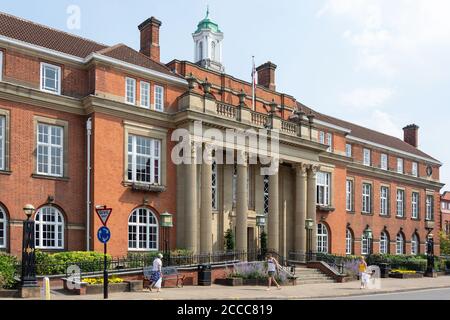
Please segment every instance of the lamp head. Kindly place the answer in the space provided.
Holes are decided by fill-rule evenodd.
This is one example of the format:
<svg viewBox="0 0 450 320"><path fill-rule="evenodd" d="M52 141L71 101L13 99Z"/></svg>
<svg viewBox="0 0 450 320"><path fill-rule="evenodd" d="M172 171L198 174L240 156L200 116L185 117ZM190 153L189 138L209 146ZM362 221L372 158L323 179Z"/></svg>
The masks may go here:
<svg viewBox="0 0 450 320"><path fill-rule="evenodd" d="M34 214L35 210L34 206L30 204L26 204L23 209L24 212L27 217L27 220L29 220L33 214Z"/></svg>

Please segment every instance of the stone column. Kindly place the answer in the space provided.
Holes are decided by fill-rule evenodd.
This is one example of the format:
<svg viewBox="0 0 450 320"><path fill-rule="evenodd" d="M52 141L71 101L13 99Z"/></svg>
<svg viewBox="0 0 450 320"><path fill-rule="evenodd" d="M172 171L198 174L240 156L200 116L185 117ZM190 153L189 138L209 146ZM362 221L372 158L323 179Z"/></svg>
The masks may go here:
<svg viewBox="0 0 450 320"><path fill-rule="evenodd" d="M313 220L312 240L312 251L315 252L317 251L317 230L316 207L316 192L317 188L316 183L316 174L320 167L316 165L311 165L308 171L307 184L307 214L308 218Z"/></svg>
<svg viewBox="0 0 450 320"><path fill-rule="evenodd" d="M269 208L267 225L268 233L268 248L279 252L280 247L279 244L279 234L280 230L279 225L279 169L277 172L269 176Z"/></svg>
<svg viewBox="0 0 450 320"><path fill-rule="evenodd" d="M247 251L247 233L248 211L247 179L248 172L247 169L247 154L244 152L237 151L241 153L238 156L244 161L238 161L237 168L236 198L236 249L239 251Z"/></svg>
<svg viewBox="0 0 450 320"><path fill-rule="evenodd" d="M205 145L203 156L201 178L201 199L200 222L200 252L207 254L212 252L212 183L212 151L209 146Z"/></svg>
<svg viewBox="0 0 450 320"><path fill-rule="evenodd" d="M307 167L302 164L295 167L296 173L296 181L295 185L296 189L295 198L295 251L298 253L306 253L306 238L305 221L307 217Z"/></svg>
<svg viewBox="0 0 450 320"><path fill-rule="evenodd" d="M197 227L198 223L197 216L197 175L196 152L196 145L192 144L191 148L190 163L185 164L185 186L184 190L185 194L184 198L185 200L185 235L186 249L197 252Z"/></svg>

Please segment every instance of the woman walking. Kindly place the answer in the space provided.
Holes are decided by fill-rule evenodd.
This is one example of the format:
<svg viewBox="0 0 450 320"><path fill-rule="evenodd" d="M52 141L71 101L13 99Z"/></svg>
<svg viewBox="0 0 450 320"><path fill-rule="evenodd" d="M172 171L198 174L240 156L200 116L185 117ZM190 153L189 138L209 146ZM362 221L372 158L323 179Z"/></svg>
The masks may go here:
<svg viewBox="0 0 450 320"><path fill-rule="evenodd" d="M267 255L268 275L268 288L266 289L267 291L270 290L271 285L272 281L274 282L277 287L278 290L282 289L275 279L275 275L277 270L280 269L280 266L277 260L270 254Z"/></svg>
<svg viewBox="0 0 450 320"><path fill-rule="evenodd" d="M151 281L149 288L151 292L153 288L157 288L157 292L159 293L161 288L162 280L162 261L163 255L159 253L155 259L154 258L152 272L150 281Z"/></svg>
<svg viewBox="0 0 450 320"><path fill-rule="evenodd" d="M360 282L361 280L361 287L359 288L363 289L366 287L367 279L366 273L367 269L367 264L364 257L361 257L358 268L359 272Z"/></svg>

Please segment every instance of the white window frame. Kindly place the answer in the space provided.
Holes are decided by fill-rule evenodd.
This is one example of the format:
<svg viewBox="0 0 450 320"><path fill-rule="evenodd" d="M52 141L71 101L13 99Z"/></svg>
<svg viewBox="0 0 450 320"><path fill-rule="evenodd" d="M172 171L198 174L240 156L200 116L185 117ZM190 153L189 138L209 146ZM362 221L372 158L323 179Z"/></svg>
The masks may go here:
<svg viewBox="0 0 450 320"><path fill-rule="evenodd" d="M6 116L2 115L0 115L0 170L5 170L6 168L6 149L5 151L6 145Z"/></svg>
<svg viewBox="0 0 450 320"><path fill-rule="evenodd" d="M433 221L434 219L434 200L434 196L432 195L427 195L426 198L426 221Z"/></svg>
<svg viewBox="0 0 450 320"><path fill-rule="evenodd" d="M411 198L412 218L414 219L418 219L419 217L419 209L420 197L420 193L416 192L412 192ZM417 198L414 197L417 196Z"/></svg>
<svg viewBox="0 0 450 320"><path fill-rule="evenodd" d="M144 81L140 81L140 106L147 109L150 109L150 94L151 90L150 83Z"/></svg>
<svg viewBox="0 0 450 320"><path fill-rule="evenodd" d="M328 253L329 251L329 234L328 229L326 225L322 223L318 223L320 224L317 224L317 252L320 253Z"/></svg>
<svg viewBox="0 0 450 320"><path fill-rule="evenodd" d="M418 163L416 162L412 162L412 174L414 177L418 177L419 176L418 171Z"/></svg>
<svg viewBox="0 0 450 320"><path fill-rule="evenodd" d="M346 181L346 211L349 212L354 212L354 181L349 179L347 180Z"/></svg>
<svg viewBox="0 0 450 320"><path fill-rule="evenodd" d="M388 155L384 153L381 154L380 163L380 168L383 170L388 170Z"/></svg>
<svg viewBox="0 0 450 320"><path fill-rule="evenodd" d="M319 141L321 144L325 144L325 133L324 131L320 131L319 134Z"/></svg>
<svg viewBox="0 0 450 320"><path fill-rule="evenodd" d="M129 251L159 251L159 223L156 214L148 208L142 207L133 210L129 217L128 222L128 229L127 233L128 237L127 239ZM141 246L139 239L143 237L139 236L142 234L140 228L145 228L145 234L146 240L145 246ZM152 234L156 236L155 246L153 248L151 245L150 237ZM141 209L145 215L146 223L140 221L140 214ZM134 240L130 240L130 228L135 227L135 232L133 232L134 236ZM136 215L136 222L132 222L133 215ZM149 231L154 227L156 232L152 233ZM151 219L157 222L155 223L151 223ZM135 242L135 247L133 247L132 242Z"/></svg>
<svg viewBox="0 0 450 320"><path fill-rule="evenodd" d="M65 223L63 214L56 207L50 206L46 206L37 210L35 217L35 241L37 249L64 249L64 243ZM43 237L44 233L44 226L54 226L54 241L56 245L52 246L43 246L44 241ZM54 214L55 222L47 222L43 220L44 210L50 210L50 214ZM61 228L61 232L59 232L58 228ZM48 230L46 233L48 234Z"/></svg>
<svg viewBox="0 0 450 320"><path fill-rule="evenodd" d="M371 151L372 150L365 148L363 150L363 165L367 166L371 166Z"/></svg>
<svg viewBox="0 0 450 320"><path fill-rule="evenodd" d="M415 232L412 236L411 241L411 255L415 255L414 256L419 254L419 239L416 233Z"/></svg>
<svg viewBox="0 0 450 320"><path fill-rule="evenodd" d="M125 103L132 105L135 105L136 103L136 79L128 77L126 77L125 80Z"/></svg>
<svg viewBox="0 0 450 320"><path fill-rule="evenodd" d="M380 254L388 254L389 252L389 238L386 232L384 231L382 231L380 235L380 239L379 246L380 246L379 251Z"/></svg>
<svg viewBox="0 0 450 320"><path fill-rule="evenodd" d="M64 127L50 124L42 122L38 122L36 130L36 170L37 174L56 177L63 177L64 175ZM51 160L52 156L52 150L56 149L60 149L60 160L57 164L60 168L61 174L51 173L51 168L52 164ZM44 157L46 157L47 172L38 169L40 163L39 158L41 154L38 147L47 148L47 154L43 154ZM51 135L52 127L60 131L60 138L61 144L52 144L51 139ZM40 137L39 128L40 126L44 126L47 127L47 142L39 142L39 135Z"/></svg>
<svg viewBox="0 0 450 320"><path fill-rule="evenodd" d="M372 185L368 183L363 183L362 188L362 213L369 214L372 212Z"/></svg>
<svg viewBox="0 0 450 320"><path fill-rule="evenodd" d="M369 243L370 239L365 236L367 235L363 234L361 237L361 255L365 255L369 254Z"/></svg>
<svg viewBox="0 0 450 320"><path fill-rule="evenodd" d="M211 166L212 172L212 183L211 187L212 193L212 209L214 210L218 210L218 166L216 161L213 161Z"/></svg>
<svg viewBox="0 0 450 320"><path fill-rule="evenodd" d="M405 253L405 241L404 237L402 233L398 233L396 237L396 255L404 255Z"/></svg>
<svg viewBox="0 0 450 320"><path fill-rule="evenodd" d="M401 189L397 189L396 196L396 216L401 218L405 217L405 190Z"/></svg>
<svg viewBox="0 0 450 320"><path fill-rule="evenodd" d="M45 92L60 95L61 93L61 70L62 70L60 66L58 66L43 62L41 62L40 69L40 89ZM44 78L46 74L45 70L46 68L50 68L55 70L57 77L57 79L55 79L57 87L53 89L51 88L46 88Z"/></svg>
<svg viewBox="0 0 450 320"><path fill-rule="evenodd" d="M332 152L333 150L333 135L331 133L327 133L327 143L328 147L327 152Z"/></svg>
<svg viewBox="0 0 450 320"><path fill-rule="evenodd" d="M4 236L0 237L0 249L1 247L3 249L7 247L8 235L7 230L8 222L8 218L6 214L6 210L1 206L0 207L0 233L1 231L3 235Z"/></svg>
<svg viewBox="0 0 450 320"><path fill-rule="evenodd" d="M388 216L389 214L389 202L390 188L386 186L381 186L380 191L380 215L384 216Z"/></svg>
<svg viewBox="0 0 450 320"><path fill-rule="evenodd" d="M352 157L352 145L350 144L346 144L346 156L348 157Z"/></svg>
<svg viewBox="0 0 450 320"><path fill-rule="evenodd" d="M154 96L155 101L154 102L154 106L156 111L164 112L164 87L159 85L155 85L154 88L155 93ZM159 93L158 90L161 90Z"/></svg>
<svg viewBox="0 0 450 320"><path fill-rule="evenodd" d="M331 204L331 174L327 172L318 172L316 178L317 200L316 204L323 206L330 206Z"/></svg>
<svg viewBox="0 0 450 320"><path fill-rule="evenodd" d="M0 50L0 81L3 81L3 69L4 71L3 65L4 59L4 55L3 51Z"/></svg>
<svg viewBox="0 0 450 320"><path fill-rule="evenodd" d="M352 255L353 253L353 237L352 233L348 227L346 230L346 255Z"/></svg>
<svg viewBox="0 0 450 320"><path fill-rule="evenodd" d="M131 164L129 159L128 161L127 176L127 181L142 184L153 184L160 185L162 184L161 169L162 164L161 161L162 144L161 140L148 137L131 134L129 134L127 139L131 139L131 152L129 146L129 141L126 142L127 154L129 158L131 155ZM137 157L139 156L150 160L150 182L137 180ZM137 154L137 138L139 138L149 140L150 144L150 154ZM156 160L158 163L158 181L155 181L155 168ZM130 180L129 173L130 168L132 171ZM158 150L157 154L155 154L155 150Z"/></svg>
<svg viewBox="0 0 450 320"><path fill-rule="evenodd" d="M403 174L404 172L404 159L400 158L397 158L397 173Z"/></svg>

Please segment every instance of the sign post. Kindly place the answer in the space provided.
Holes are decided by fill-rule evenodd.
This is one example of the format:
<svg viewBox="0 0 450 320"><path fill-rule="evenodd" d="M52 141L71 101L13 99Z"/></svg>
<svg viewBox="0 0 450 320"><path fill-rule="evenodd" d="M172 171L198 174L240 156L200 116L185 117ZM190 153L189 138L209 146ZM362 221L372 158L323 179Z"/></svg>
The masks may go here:
<svg viewBox="0 0 450 320"><path fill-rule="evenodd" d="M109 229L106 225L110 215L112 211L112 209L105 206L97 206L96 211L103 225L104 226L100 227L97 233L97 237L100 242L104 244L104 270L103 275L104 279L103 284L104 282L104 299L108 299L108 281L107 258L107 243L110 239L111 233Z"/></svg>

